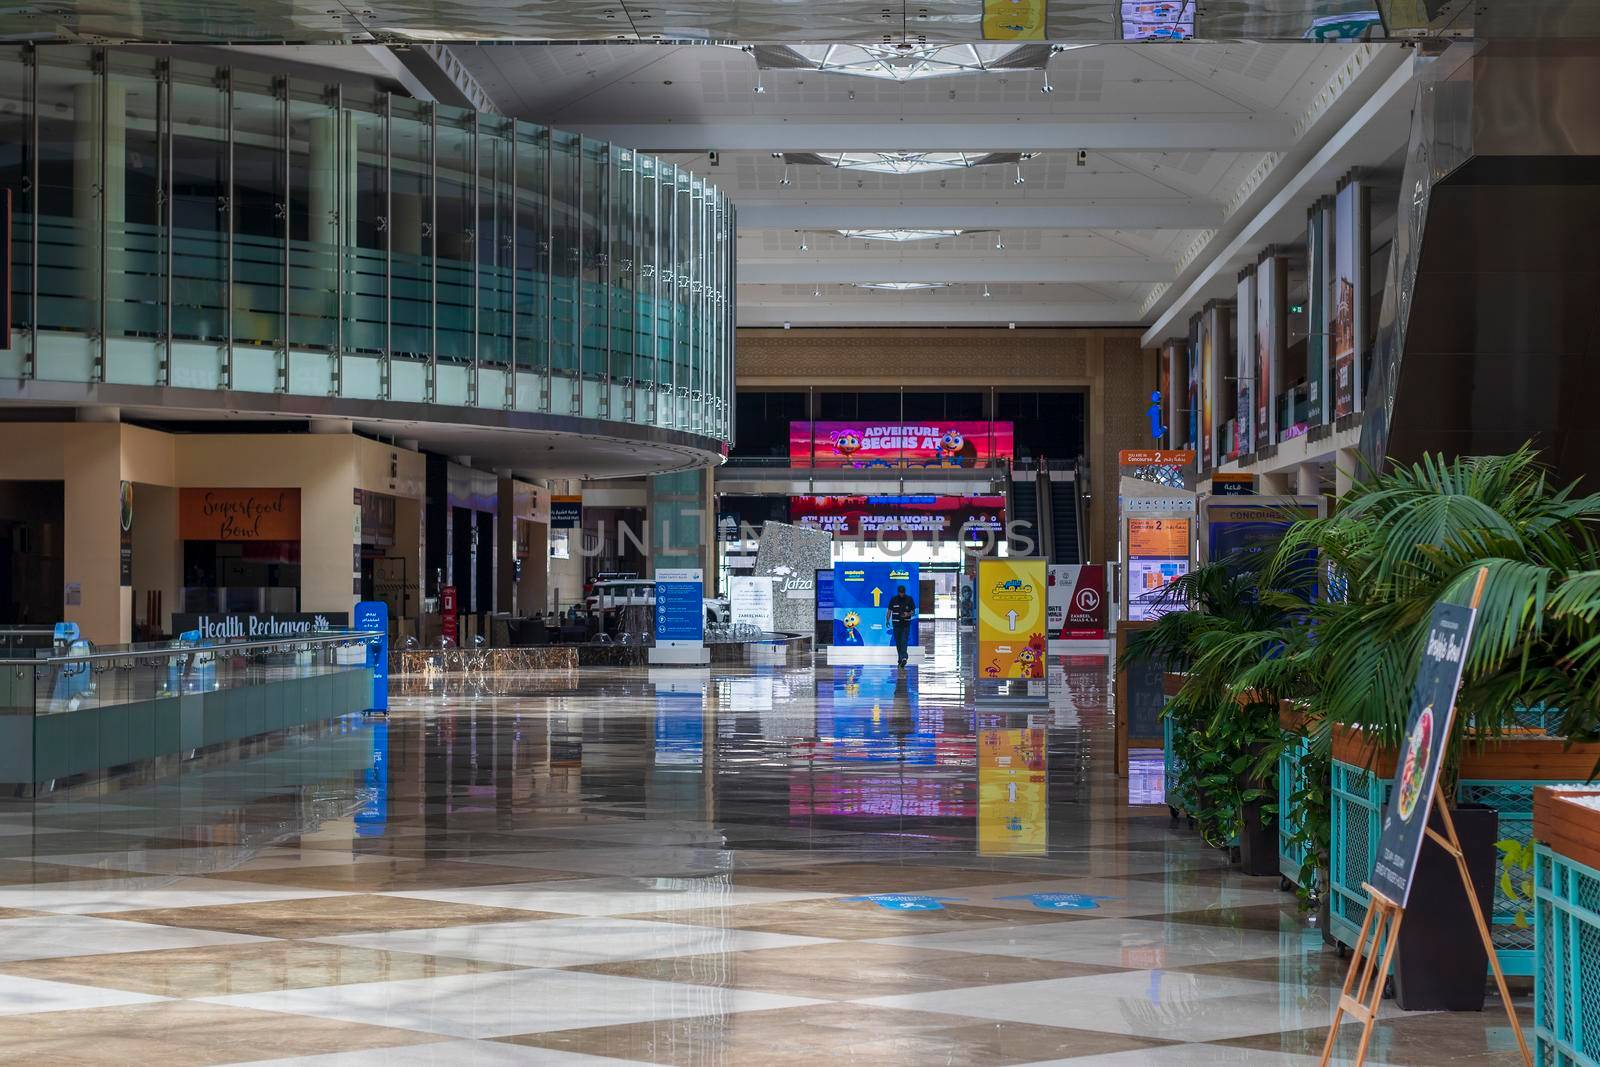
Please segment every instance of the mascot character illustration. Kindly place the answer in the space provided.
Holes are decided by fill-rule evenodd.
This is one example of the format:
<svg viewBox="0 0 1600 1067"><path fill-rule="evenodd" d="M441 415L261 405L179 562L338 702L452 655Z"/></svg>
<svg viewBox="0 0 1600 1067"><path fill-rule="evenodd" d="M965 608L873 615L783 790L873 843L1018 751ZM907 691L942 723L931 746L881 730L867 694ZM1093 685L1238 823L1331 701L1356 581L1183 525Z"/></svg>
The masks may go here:
<svg viewBox="0 0 1600 1067"><path fill-rule="evenodd" d="M1046 652L1043 634L1036 633L1030 636L1028 645L1018 650L1008 673L1008 677L1023 678L1044 678L1044 667Z"/></svg>
<svg viewBox="0 0 1600 1067"><path fill-rule="evenodd" d="M859 451L862 445L862 436L860 432L854 429L838 431L829 436L835 455L848 460Z"/></svg>
<svg viewBox="0 0 1600 1067"><path fill-rule="evenodd" d="M968 467L976 465L977 450L975 445L967 441L963 433L959 430L947 429L941 434L937 446L936 458L926 465L934 467Z"/></svg>
<svg viewBox="0 0 1600 1067"><path fill-rule="evenodd" d="M860 629L862 619L856 610L852 609L846 611L838 620L838 625L842 628L840 633L836 638L835 644L846 646L859 646L864 644Z"/></svg>

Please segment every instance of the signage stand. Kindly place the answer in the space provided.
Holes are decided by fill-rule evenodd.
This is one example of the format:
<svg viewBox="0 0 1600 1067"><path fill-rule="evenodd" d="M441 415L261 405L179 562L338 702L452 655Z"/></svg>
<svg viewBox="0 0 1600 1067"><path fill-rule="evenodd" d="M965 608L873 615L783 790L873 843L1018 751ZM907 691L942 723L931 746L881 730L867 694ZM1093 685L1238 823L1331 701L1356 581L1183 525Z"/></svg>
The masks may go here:
<svg viewBox="0 0 1600 1067"><path fill-rule="evenodd" d="M1365 882L1369 905L1318 1065L1325 1067L1330 1061L1343 1016L1348 1015L1363 1022L1363 1033L1354 1061L1354 1067L1363 1065L1380 1010L1385 978L1389 973L1405 911L1404 893L1401 901ZM1518 1043L1523 1064L1532 1067L1533 1060L1510 997L1504 975L1438 777L1438 769L1451 732L1455 690L1459 685L1461 669L1458 665L1451 688L1450 710L1419 764L1431 763L1423 773L1432 777L1432 788L1408 817L1402 800L1405 775L1418 772L1406 752L1397 763L1397 785L1389 803L1399 808L1401 820L1420 824L1423 834L1453 858L1506 1013ZM1408 727L1414 754L1417 704L1425 694L1426 678L1419 676L1417 693L1413 698L1414 709ZM1479 571L1469 610L1476 612L1487 576L1486 567ZM1427 824L1430 808L1436 808L1445 831L1440 833ZM1409 893L1412 863L1397 870L1404 890ZM1471 632L1470 619L1460 646L1458 662L1464 662ZM1385 857L1384 845L1380 842L1379 857Z"/></svg>
<svg viewBox="0 0 1600 1067"><path fill-rule="evenodd" d="M709 663L709 651L704 644L704 618L703 571L699 568L656 568L655 643L648 651L649 664L703 665Z"/></svg>

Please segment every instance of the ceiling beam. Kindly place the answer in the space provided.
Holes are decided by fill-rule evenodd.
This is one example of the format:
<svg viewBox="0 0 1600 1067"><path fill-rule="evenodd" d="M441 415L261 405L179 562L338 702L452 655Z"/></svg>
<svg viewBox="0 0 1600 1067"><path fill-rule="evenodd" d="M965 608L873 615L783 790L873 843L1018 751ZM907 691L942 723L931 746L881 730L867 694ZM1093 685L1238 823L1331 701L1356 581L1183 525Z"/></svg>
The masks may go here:
<svg viewBox="0 0 1600 1067"><path fill-rule="evenodd" d="M954 122L927 121L903 116L841 116L820 121L813 114L798 122L776 115L755 122L677 122L606 124L565 122L563 129L644 152L823 151L1078 151L1278 151L1295 142L1293 123L1275 116L1243 115L1222 120L1199 117L1177 121L1150 120L1134 117L1087 121L1027 121L1022 119Z"/></svg>
<svg viewBox="0 0 1600 1067"><path fill-rule="evenodd" d="M885 294L881 305L866 301L836 304L821 299L806 303L779 304L739 302L737 326L742 327L774 327L788 322L798 326L923 326L928 325L997 327L1013 322L1020 326L1126 325L1139 323L1139 308L1126 304L1102 303L1078 304L995 304L991 301L940 302L938 290L903 298L895 294Z"/></svg>
<svg viewBox="0 0 1600 1067"><path fill-rule="evenodd" d="M770 260L739 258L738 273L739 286L771 284L843 284L880 281L1031 283L1159 282L1174 280L1175 268L1169 263L1132 256L1120 257L1036 258L989 255L969 256L953 254L910 259L870 256L853 256L848 259Z"/></svg>
<svg viewBox="0 0 1600 1067"><path fill-rule="evenodd" d="M1223 218L1220 206L1197 201L1161 202L1084 203L1057 205L1024 202L977 205L958 199L872 203L859 201L755 201L737 199L737 223L741 232L758 229L924 228L976 230L1021 229L1074 230L1101 229L1159 230L1168 229L1204 229L1219 226Z"/></svg>

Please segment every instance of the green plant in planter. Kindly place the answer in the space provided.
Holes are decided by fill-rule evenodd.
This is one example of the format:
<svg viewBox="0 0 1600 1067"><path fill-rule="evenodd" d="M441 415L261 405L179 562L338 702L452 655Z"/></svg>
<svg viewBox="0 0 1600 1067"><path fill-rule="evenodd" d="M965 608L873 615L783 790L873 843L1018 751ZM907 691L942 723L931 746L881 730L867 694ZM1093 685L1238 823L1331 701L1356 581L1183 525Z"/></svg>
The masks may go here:
<svg viewBox="0 0 1600 1067"><path fill-rule="evenodd" d="M1457 760L1465 726L1480 738L1518 727L1529 707L1559 708L1558 734L1573 739L1592 738L1600 726L1600 496L1553 484L1533 449L1525 447L1508 455L1456 458L1426 456L1417 464L1378 474L1353 489L1334 516L1295 523L1281 543L1271 569L1291 566L1311 548L1349 579L1346 599L1316 604L1306 617L1315 638L1305 644L1301 665L1313 680L1313 709L1329 722L1362 727L1385 746L1399 745L1421 648L1434 604L1468 602L1481 567L1488 571L1460 694L1451 763Z"/></svg>
<svg viewBox="0 0 1600 1067"><path fill-rule="evenodd" d="M1184 767L1188 780L1182 784L1197 826L1206 842L1220 847L1239 837L1246 806L1270 797L1267 782L1282 739L1278 724L1278 696L1275 691L1242 689L1236 684L1246 665L1281 648L1287 627L1286 608L1304 601L1261 589L1263 557L1240 556L1205 564L1174 581L1162 592L1163 603L1174 607L1128 640L1127 658L1153 658L1186 675L1184 684L1163 710L1175 722L1174 754ZM1276 813L1276 803L1262 806L1266 814Z"/></svg>

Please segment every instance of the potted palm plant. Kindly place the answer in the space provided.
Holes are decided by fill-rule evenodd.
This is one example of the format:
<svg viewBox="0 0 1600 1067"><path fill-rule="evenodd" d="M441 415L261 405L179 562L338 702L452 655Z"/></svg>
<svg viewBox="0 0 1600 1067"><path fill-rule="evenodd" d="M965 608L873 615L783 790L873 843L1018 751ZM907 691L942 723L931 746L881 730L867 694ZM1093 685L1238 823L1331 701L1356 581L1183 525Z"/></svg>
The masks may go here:
<svg viewBox="0 0 1600 1067"><path fill-rule="evenodd" d="M1313 681L1312 708L1329 725L1328 740L1335 761L1361 762L1380 777L1400 740L1422 641L1435 603L1466 603L1480 568L1488 570L1448 751L1446 796L1454 796L1456 779L1507 784L1500 792L1531 792L1532 782L1592 776L1600 757L1594 734L1600 721L1600 576L1600 497L1554 484L1530 447L1507 455L1447 459L1431 456L1414 465L1374 475L1353 489L1334 516L1297 523L1282 541L1273 566L1289 566L1314 549L1339 579L1342 595L1317 603L1306 615L1310 635L1297 656ZM1484 961L1465 909L1445 906L1460 898L1453 867L1442 870L1436 893L1419 881L1412 890L1431 905L1409 910L1398 951L1395 988L1402 1007L1482 1007ZM1496 810L1459 806L1455 822L1485 899L1493 890L1498 835Z"/></svg>

